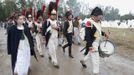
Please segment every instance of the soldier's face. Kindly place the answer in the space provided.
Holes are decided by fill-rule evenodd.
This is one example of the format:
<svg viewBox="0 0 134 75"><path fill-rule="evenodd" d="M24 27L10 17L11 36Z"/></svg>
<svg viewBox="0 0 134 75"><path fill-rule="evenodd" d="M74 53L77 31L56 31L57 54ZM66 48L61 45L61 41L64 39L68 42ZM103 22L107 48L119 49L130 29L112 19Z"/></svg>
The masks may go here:
<svg viewBox="0 0 134 75"><path fill-rule="evenodd" d="M72 15L69 15L68 18L70 20L72 20Z"/></svg>
<svg viewBox="0 0 134 75"><path fill-rule="evenodd" d="M17 18L17 22L20 26L21 25L24 23L24 16L19 16L18 20Z"/></svg>
<svg viewBox="0 0 134 75"><path fill-rule="evenodd" d="M28 20L31 21L32 21L32 17L28 17Z"/></svg>
<svg viewBox="0 0 134 75"><path fill-rule="evenodd" d="M98 15L97 17L96 15L96 21L101 21L103 16L102 15Z"/></svg>
<svg viewBox="0 0 134 75"><path fill-rule="evenodd" d="M51 14L51 19L54 20L56 19L56 14Z"/></svg>

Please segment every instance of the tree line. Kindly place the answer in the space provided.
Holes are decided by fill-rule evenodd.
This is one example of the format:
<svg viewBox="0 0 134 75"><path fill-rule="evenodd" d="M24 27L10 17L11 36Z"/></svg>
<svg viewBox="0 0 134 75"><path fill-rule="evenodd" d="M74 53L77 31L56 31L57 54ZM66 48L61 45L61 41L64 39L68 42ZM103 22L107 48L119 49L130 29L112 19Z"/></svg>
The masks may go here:
<svg viewBox="0 0 134 75"><path fill-rule="evenodd" d="M80 13L81 7L81 6L79 2L76 1L78 0L68 0L65 4L64 0L60 0L62 3L59 4L58 12L61 13L65 13L69 7L70 8L71 8L73 12L74 16L79 16L83 19L86 17L88 17L92 9L87 8L86 10L90 10L89 11L89 14L85 14L81 12ZM121 21L123 20L134 19L134 15L130 13L126 14L121 16L119 13L119 9L111 7L112 6L108 6L106 7L100 6L104 12L104 20L108 20L106 21L113 20L121 20ZM0 2L0 21L4 21L8 19L8 18L11 14L12 13L15 11L16 11L17 8L15 2L10 0L5 0L4 2ZM82 9L82 10L86 11L83 9ZM46 11L47 13L47 8Z"/></svg>

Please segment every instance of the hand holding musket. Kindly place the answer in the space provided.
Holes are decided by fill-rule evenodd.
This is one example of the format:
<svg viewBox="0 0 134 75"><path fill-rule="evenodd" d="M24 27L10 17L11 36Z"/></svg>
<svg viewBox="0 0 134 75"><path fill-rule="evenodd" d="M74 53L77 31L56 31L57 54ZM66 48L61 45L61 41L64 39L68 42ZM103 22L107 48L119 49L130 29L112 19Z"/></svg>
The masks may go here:
<svg viewBox="0 0 134 75"><path fill-rule="evenodd" d="M42 31L42 22L36 22L34 23L36 27L36 32L37 30L40 34Z"/></svg>
<svg viewBox="0 0 134 75"><path fill-rule="evenodd" d="M59 26L53 25L52 24L52 29L54 29L58 31L60 28Z"/></svg>
<svg viewBox="0 0 134 75"><path fill-rule="evenodd" d="M61 22L57 22L59 29L60 32L62 30L62 26Z"/></svg>

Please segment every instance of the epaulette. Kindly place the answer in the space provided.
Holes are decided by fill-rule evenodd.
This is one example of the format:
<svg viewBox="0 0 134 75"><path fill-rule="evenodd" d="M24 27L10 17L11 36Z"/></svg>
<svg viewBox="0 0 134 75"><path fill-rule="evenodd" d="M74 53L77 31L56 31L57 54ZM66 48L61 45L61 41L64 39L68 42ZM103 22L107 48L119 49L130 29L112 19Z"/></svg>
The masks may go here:
<svg viewBox="0 0 134 75"><path fill-rule="evenodd" d="M87 27L92 28L93 26L91 22L92 21L87 21L85 25Z"/></svg>

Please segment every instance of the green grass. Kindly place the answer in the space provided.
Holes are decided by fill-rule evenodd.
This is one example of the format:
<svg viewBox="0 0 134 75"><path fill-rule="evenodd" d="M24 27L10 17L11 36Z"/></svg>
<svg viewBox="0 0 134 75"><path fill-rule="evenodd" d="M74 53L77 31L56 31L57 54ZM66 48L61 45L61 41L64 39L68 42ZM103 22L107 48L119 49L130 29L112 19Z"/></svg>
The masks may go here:
<svg viewBox="0 0 134 75"><path fill-rule="evenodd" d="M111 40L118 46L124 46L126 48L133 49L134 51L134 29L125 29L111 28L103 28L103 32L104 31L108 33L109 30L110 32L110 40Z"/></svg>
<svg viewBox="0 0 134 75"><path fill-rule="evenodd" d="M111 28L104 28L102 29L106 32L108 32L109 29L110 33L110 40L111 40L115 43L116 47L116 54L120 55L130 60L134 60L133 56L134 58L134 29L125 29Z"/></svg>

